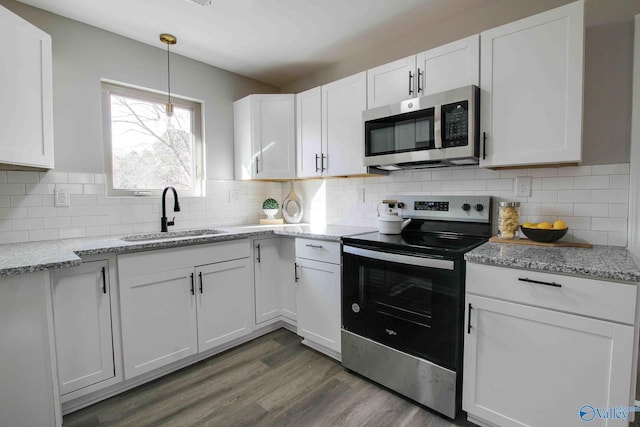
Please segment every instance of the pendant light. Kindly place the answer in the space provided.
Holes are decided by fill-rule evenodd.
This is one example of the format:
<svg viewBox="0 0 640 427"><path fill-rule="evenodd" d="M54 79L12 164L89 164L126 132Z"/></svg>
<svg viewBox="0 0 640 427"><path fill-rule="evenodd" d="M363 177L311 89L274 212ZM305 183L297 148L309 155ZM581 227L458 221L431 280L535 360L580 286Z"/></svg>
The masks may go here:
<svg viewBox="0 0 640 427"><path fill-rule="evenodd" d="M166 105L166 113L167 117L173 117L173 106L171 102L171 88L170 65L170 45L175 45L177 42L177 38L170 34L164 33L160 35L160 41L167 45L167 69L168 91L168 101Z"/></svg>

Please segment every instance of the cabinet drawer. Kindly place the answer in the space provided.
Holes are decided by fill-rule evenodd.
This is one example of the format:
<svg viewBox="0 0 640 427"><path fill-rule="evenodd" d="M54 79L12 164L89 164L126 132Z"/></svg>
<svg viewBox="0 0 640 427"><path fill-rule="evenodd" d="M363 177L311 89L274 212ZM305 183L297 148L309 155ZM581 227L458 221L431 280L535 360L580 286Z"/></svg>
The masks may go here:
<svg viewBox="0 0 640 427"><path fill-rule="evenodd" d="M633 284L628 284L547 273L537 271L523 270L470 263L466 265L466 292L474 294L546 308L629 324L634 324L636 308L637 286ZM552 283L560 286L546 285Z"/></svg>
<svg viewBox="0 0 640 427"><path fill-rule="evenodd" d="M336 264L340 264L340 243L309 239L303 239L297 238L295 243L296 257L308 259L323 262L327 262Z"/></svg>
<svg viewBox="0 0 640 427"><path fill-rule="evenodd" d="M248 240L244 239L208 244L163 249L127 254L118 256L119 277L134 277L147 274L173 270L214 263L249 257L251 253L251 248Z"/></svg>

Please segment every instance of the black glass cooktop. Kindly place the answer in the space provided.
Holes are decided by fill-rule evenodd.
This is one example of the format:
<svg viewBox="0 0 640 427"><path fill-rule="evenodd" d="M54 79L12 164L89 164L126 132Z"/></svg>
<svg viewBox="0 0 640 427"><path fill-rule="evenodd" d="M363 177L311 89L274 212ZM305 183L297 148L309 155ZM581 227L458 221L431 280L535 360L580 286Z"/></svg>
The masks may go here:
<svg viewBox="0 0 640 427"><path fill-rule="evenodd" d="M353 245L392 252L429 255L457 259L461 259L465 253L487 241L490 236L490 226L476 227L472 224L464 224L447 222L419 221L413 221L400 235L381 234L376 232L342 238L344 244Z"/></svg>

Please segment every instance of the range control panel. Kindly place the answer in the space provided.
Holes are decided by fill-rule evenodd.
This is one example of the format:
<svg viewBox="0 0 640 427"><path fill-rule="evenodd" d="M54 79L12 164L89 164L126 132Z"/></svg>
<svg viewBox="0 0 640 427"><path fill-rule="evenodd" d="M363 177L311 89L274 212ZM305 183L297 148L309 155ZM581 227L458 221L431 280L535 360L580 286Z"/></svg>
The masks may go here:
<svg viewBox="0 0 640 427"><path fill-rule="evenodd" d="M492 207L492 201L490 196L450 196L428 195L399 195L390 197L395 203L392 209L404 218L414 218L455 221L478 222L490 223Z"/></svg>
<svg viewBox="0 0 640 427"><path fill-rule="evenodd" d="M424 201L416 201L414 204L414 210L419 211L449 211L449 202Z"/></svg>

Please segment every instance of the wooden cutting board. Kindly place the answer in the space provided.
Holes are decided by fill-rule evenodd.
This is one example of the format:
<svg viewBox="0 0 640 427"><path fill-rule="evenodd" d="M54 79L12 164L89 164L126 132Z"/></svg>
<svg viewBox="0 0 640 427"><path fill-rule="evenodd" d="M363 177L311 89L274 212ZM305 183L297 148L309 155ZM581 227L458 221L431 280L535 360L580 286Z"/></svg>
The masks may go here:
<svg viewBox="0 0 640 427"><path fill-rule="evenodd" d="M565 247L588 248L592 248L594 245L587 243L565 242L554 242L550 243L536 242L529 239L524 238L516 239L506 239L494 236L489 239L490 242L498 243L515 244L535 246L554 247Z"/></svg>

